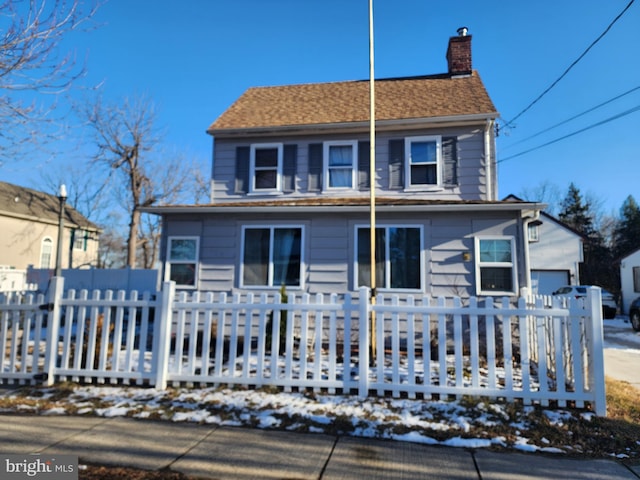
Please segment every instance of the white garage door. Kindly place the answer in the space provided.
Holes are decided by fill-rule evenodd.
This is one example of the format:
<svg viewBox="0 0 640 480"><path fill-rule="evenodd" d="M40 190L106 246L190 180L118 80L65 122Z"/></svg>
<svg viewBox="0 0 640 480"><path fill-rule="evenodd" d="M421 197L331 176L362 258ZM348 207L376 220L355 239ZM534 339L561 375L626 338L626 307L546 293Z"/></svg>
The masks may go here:
<svg viewBox="0 0 640 480"><path fill-rule="evenodd" d="M560 287L569 284L569 271L559 270L560 271L540 270L532 270L531 273L532 286L535 293L537 286L537 294L548 295L552 293Z"/></svg>

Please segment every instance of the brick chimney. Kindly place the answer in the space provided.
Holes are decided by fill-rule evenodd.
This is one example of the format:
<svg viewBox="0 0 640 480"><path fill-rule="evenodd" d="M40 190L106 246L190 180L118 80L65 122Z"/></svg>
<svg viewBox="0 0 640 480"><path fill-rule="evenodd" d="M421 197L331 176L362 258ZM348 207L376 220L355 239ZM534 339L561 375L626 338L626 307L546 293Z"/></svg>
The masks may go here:
<svg viewBox="0 0 640 480"><path fill-rule="evenodd" d="M462 27L457 30L458 36L450 38L446 56L448 64L448 73L451 75L468 75L472 73L471 46L471 35L467 35L468 29L467 27Z"/></svg>

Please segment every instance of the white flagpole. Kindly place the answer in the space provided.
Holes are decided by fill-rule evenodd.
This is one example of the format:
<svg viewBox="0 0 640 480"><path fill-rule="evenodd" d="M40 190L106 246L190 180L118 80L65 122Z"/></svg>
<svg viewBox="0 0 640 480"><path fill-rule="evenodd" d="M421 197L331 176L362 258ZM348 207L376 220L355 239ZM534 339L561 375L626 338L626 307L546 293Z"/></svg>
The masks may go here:
<svg viewBox="0 0 640 480"><path fill-rule="evenodd" d="M375 209L376 181L375 154L375 91L374 68L374 34L373 11L373 0L369 0L369 33L370 97L370 171L369 175L370 189L370 272L371 304L375 305L376 289L376 213ZM371 334L370 344L371 352L370 359L375 362L376 354L376 343L375 312L371 311L371 326L370 330Z"/></svg>

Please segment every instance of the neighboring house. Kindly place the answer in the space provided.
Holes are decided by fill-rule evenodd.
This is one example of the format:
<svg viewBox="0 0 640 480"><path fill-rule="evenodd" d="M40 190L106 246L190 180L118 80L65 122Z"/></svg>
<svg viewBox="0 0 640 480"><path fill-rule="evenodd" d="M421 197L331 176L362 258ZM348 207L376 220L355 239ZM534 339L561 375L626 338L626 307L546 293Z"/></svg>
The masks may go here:
<svg viewBox="0 0 640 480"><path fill-rule="evenodd" d="M25 270L30 266L36 268L55 269L57 250L60 203L59 199L54 195L0 181L0 265L19 270ZM65 205L64 214L63 251L61 262L62 268L85 268L96 266L98 258L98 236L100 229L70 206Z"/></svg>
<svg viewBox="0 0 640 480"><path fill-rule="evenodd" d="M620 265L620 274L622 301L621 306L621 313L628 314L631 302L636 298L640 297L640 249L622 258Z"/></svg>
<svg viewBox="0 0 640 480"><path fill-rule="evenodd" d="M540 217L529 223L528 232L532 292L545 295L549 295L563 285L580 285L580 263L584 261L583 250L584 236L546 212L540 212ZM521 201L517 196L510 195L504 200Z"/></svg>
<svg viewBox="0 0 640 480"><path fill-rule="evenodd" d="M494 121L499 115L471 63L471 37L461 28L459 36L450 38L447 53L448 73L436 75L376 80L376 115L375 178L370 179L369 110L369 81L357 81L250 88L207 129L214 138L211 204L149 207L146 211L163 216L163 279L176 281L178 288L208 291L278 290L283 284L290 291L350 293L369 283L370 262L369 214L370 182L376 182L377 289L407 294L516 296L531 283L528 249L528 224L537 218L544 205L528 202L498 200Z"/></svg>

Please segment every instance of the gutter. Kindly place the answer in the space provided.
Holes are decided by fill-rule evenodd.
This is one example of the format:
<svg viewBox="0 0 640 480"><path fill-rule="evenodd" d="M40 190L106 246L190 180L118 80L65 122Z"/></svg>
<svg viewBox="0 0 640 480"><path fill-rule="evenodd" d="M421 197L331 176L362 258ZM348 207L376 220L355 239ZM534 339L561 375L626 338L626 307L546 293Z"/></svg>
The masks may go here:
<svg viewBox="0 0 640 480"><path fill-rule="evenodd" d="M529 225L534 222L539 220L540 216L540 210L534 210L532 214L523 218L523 244L525 276L525 287L530 295L534 293L532 291L531 278L530 249L529 248L528 231Z"/></svg>
<svg viewBox="0 0 640 480"><path fill-rule="evenodd" d="M218 138L233 137L249 135L272 135L287 133L291 134L299 132L301 134L312 132L335 130L342 132L357 131L369 131L369 120L362 121L332 123L297 125L265 126L241 128L209 128L205 132ZM449 126L461 126L496 120L498 113L492 112L478 114L458 115L392 120L376 120L376 130L387 130L402 129L410 127L438 126L442 124Z"/></svg>
<svg viewBox="0 0 640 480"><path fill-rule="evenodd" d="M169 214L210 214L249 213L253 214L262 213L331 213L342 212L369 213L368 205L263 205L232 205L226 204L225 206L207 205L161 206L140 208L141 212L160 215ZM501 202L486 204L481 203L475 204L416 204L376 205L376 211L381 212L479 212L485 211L494 212L520 211L531 210L538 211L546 206L542 204L534 203Z"/></svg>

